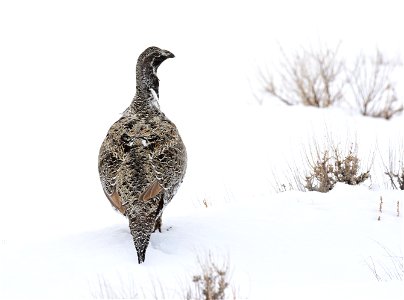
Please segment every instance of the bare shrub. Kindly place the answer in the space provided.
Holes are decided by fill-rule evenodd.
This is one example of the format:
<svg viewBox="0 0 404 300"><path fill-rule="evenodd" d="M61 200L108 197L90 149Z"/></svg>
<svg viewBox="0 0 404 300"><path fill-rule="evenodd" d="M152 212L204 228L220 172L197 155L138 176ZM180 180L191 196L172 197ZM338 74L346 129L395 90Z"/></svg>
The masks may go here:
<svg viewBox="0 0 404 300"><path fill-rule="evenodd" d="M295 166L293 166L293 167L289 165L288 172L281 178L274 172L272 173L273 181L272 187L275 192L277 193L294 190L304 192L306 191L305 184L303 180L302 181L301 171Z"/></svg>
<svg viewBox="0 0 404 300"><path fill-rule="evenodd" d="M356 105L362 115L367 116L389 119L395 115L403 111L404 108L402 102L398 99L394 83L392 77L395 70L400 64L398 60L387 60L378 49L374 57L369 57L362 54L358 56L354 65L347 73L348 79L348 84L353 93Z"/></svg>
<svg viewBox="0 0 404 300"><path fill-rule="evenodd" d="M390 185L393 189L397 189L404 190L404 157L403 146L400 146L398 151L394 151L394 150L390 148L389 153L389 161L387 165L383 160L384 171L385 170L384 174L388 177Z"/></svg>
<svg viewBox="0 0 404 300"><path fill-rule="evenodd" d="M226 292L229 286L229 267L227 263L219 264L214 260L211 253L207 256L204 261L198 259L201 269L201 273L193 276L192 280L193 284L193 287L188 289L186 296L187 300L193 299L200 300L198 299L211 300L226 299Z"/></svg>
<svg viewBox="0 0 404 300"><path fill-rule="evenodd" d="M378 49L374 57L363 54L358 55L351 67L339 56L339 45L333 49L328 47L322 47L318 50L308 49L303 47L298 51L289 55L281 48L281 57L280 68L277 75L260 72L261 80L266 93L288 105L302 104L307 106L322 107L329 107L339 102L352 105L349 100L352 95L354 107L363 115L380 118L389 119L400 113L404 110L403 102L398 98L393 77L396 70L401 65L399 59L387 59ZM348 88L353 94L347 93Z"/></svg>
<svg viewBox="0 0 404 300"><path fill-rule="evenodd" d="M339 47L332 49L326 47L317 51L302 47L299 52L289 55L285 53L281 48L282 56L281 67L277 80L271 75L261 73L261 77L264 83L266 92L288 105L302 104L307 106L324 107L328 107L342 99L343 95L344 81L340 79L343 69L343 63L338 54Z"/></svg>
<svg viewBox="0 0 404 300"><path fill-rule="evenodd" d="M327 192L333 188L337 181L332 175L333 169L332 163L330 163L330 158L329 151L325 151L322 155L318 152L318 158L315 162L309 161L311 172L305 178L306 183L305 188L310 191Z"/></svg>
<svg viewBox="0 0 404 300"><path fill-rule="evenodd" d="M313 142L311 142L308 149L304 149L301 162L295 161L292 167L290 164L286 174L280 174L273 170L272 174L273 178L272 185L275 192L283 192L293 190L305 192L310 191L327 192L333 189L336 183L340 182L350 185L357 185L362 183L371 178L370 174L370 170L373 164L375 156L375 151L368 156L364 168L359 157L357 143L346 142L342 147L340 143L335 143L330 133L331 132L327 132L321 145L317 138L313 138Z"/></svg>
<svg viewBox="0 0 404 300"><path fill-rule="evenodd" d="M131 276L128 277L128 280L124 280L118 275L118 281L109 279L99 275L95 286L91 288L93 298L102 299L169 299L206 300L238 299L239 291L232 285L230 288L230 278L229 263L224 261L220 264L210 252L204 259L198 258L198 263L200 267L200 272L192 277L192 285L182 286L177 289L169 288L161 283L158 278L151 281L151 288L147 289L135 285L136 279Z"/></svg>
<svg viewBox="0 0 404 300"><path fill-rule="evenodd" d="M230 285L230 269L228 261L220 260L220 261L209 252L202 260L198 255L198 264L200 268L200 272L192 277L192 284L181 285L177 288L167 287L157 278L151 278L151 286L146 284L147 288L135 284L137 280L131 275L126 279L119 275L116 277L107 278L103 276L98 276L95 285L91 282L90 288L93 298L100 299L167 299L210 300L237 299L240 292L234 285Z"/></svg>
<svg viewBox="0 0 404 300"><path fill-rule="evenodd" d="M388 170L384 173L389 177L391 184L394 189L397 189L404 190L404 165L399 172L395 173L393 171L389 170Z"/></svg>
<svg viewBox="0 0 404 300"><path fill-rule="evenodd" d="M347 154L343 154L341 150L336 146L332 146L328 149L321 151L316 143L315 153L311 153L311 157L307 156L307 160L310 171L305 177L305 188L309 191L327 192L333 189L333 188L337 182L345 183L351 185L357 185L367 180L370 176L370 170L361 173L360 162L357 152L357 146L351 145Z"/></svg>

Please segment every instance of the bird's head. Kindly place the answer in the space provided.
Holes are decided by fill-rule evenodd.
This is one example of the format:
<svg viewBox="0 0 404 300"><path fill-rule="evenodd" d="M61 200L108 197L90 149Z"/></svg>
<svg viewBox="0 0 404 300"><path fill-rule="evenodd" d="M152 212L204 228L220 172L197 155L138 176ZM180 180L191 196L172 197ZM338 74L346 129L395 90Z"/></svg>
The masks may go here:
<svg viewBox="0 0 404 300"><path fill-rule="evenodd" d="M157 70L160 65L164 61L169 58L175 58L174 54L167 50L164 50L154 46L152 46L143 51L140 55L137 62L136 73L137 83L137 87L141 92L145 92L149 93L151 88L159 97L159 80L157 76Z"/></svg>

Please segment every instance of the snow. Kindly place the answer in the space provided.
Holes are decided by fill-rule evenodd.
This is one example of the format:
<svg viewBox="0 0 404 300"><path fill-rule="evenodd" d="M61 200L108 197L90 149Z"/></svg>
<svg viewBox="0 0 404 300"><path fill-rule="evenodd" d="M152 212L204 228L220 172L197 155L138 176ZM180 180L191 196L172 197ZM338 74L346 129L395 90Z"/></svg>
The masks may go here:
<svg viewBox="0 0 404 300"><path fill-rule="evenodd" d="M0 3L0 22L2 45L0 52L1 109L0 114L2 207L0 211L0 299L19 298L95 298L109 295L153 298L155 293L176 299L192 282L192 276L199 272L198 261L210 252L220 261L228 261L231 271L231 283L236 289L238 298L261 299L401 299L403 292L398 265L403 256L403 215L397 216L397 200L403 213L404 191L390 190L383 168L390 150L402 151L404 140L404 114L389 121L363 117L353 110L345 108L317 109L298 106L288 107L268 98L260 106L254 97L259 68L277 59L278 43L289 50L303 42L314 43L318 38L332 44L342 40L341 50L348 56L362 50L373 51L375 46L394 56L403 49L399 10L387 1L330 4L334 13L330 15L323 2L308 1L307 7L298 1L284 4L232 4L230 11L225 3L206 4L162 3L158 10L153 4L137 4L131 1L121 1L113 5L106 1L70 1L68 5L48 1ZM109 127L129 105L135 90L135 65L138 54L151 44L173 51L176 57L165 61L159 69L161 110L177 125L186 145L189 159L186 177L176 196L163 214L163 232L152 235L144 264L139 266L126 220L112 209L102 190L97 171L98 149ZM316 141L321 148L331 141L345 148L356 141L364 168L372 162L371 179L359 186L338 185L328 193L290 191L275 193L276 181L286 182L291 168L302 170L305 166L305 155ZM380 196L383 200L383 210L379 212ZM106 285L110 293L101 292Z"/></svg>
<svg viewBox="0 0 404 300"><path fill-rule="evenodd" d="M241 296L256 299L280 292L279 286L291 286L310 292L309 286L318 289L329 286L334 290L342 286L368 286L373 290L377 285L382 289L400 291L401 281L395 285L386 277L387 283L377 281L368 266L373 260L380 275L385 276L383 268L394 270L394 266L384 247L396 255L402 255L402 217L396 217L396 200L402 198L403 192L386 191L375 193L363 187L352 187L340 184L328 194L292 192L276 194L267 199L263 198L251 199L247 202L234 202L221 205L195 208L192 213L180 215L175 212L181 210L181 201L173 202L165 214L163 233L153 233L147 253L146 263L138 266L129 231L124 220L118 224L36 243L18 245L11 242L3 245L2 268L3 298L24 296L76 298L97 295L98 280L102 278L112 282L118 281L114 288L120 289L119 279L127 285L134 284L138 292L143 288L147 293L153 290L152 282L160 282L168 291L178 289L196 272L196 255L202 255L210 250L220 258L228 258L232 268L234 284L240 289ZM377 222L379 194L384 196L384 207L380 221ZM21 281L25 287L21 291Z"/></svg>

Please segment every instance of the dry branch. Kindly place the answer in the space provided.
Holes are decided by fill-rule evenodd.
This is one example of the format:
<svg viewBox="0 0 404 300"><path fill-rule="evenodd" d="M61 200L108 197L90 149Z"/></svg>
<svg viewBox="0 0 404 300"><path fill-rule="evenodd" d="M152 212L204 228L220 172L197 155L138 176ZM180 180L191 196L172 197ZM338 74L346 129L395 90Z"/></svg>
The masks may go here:
<svg viewBox="0 0 404 300"><path fill-rule="evenodd" d="M404 110L403 103L399 101L392 78L395 69L400 65L398 60L387 60L379 50L377 49L375 57L367 57L363 54L359 55L352 69L348 73L348 84L353 93L356 104L361 114L367 116L389 119Z"/></svg>
<svg viewBox="0 0 404 300"><path fill-rule="evenodd" d="M281 48L282 58L278 80L275 80L274 75L264 75L261 72L261 77L265 85L265 91L282 102L288 105L295 105L300 103L307 106L324 107L328 107L341 100L343 95L344 81L339 78L342 74L343 67L343 63L338 54L339 47L332 49L327 48L316 51L302 47L299 52L289 55Z"/></svg>

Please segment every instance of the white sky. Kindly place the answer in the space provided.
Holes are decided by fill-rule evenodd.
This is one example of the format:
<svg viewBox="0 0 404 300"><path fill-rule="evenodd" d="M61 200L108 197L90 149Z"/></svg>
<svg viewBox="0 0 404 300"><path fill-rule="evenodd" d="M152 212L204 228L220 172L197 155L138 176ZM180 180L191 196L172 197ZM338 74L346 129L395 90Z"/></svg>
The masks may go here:
<svg viewBox="0 0 404 300"><path fill-rule="evenodd" d="M2 100L15 96L22 101L17 89L22 86L41 93L42 83L38 88L38 82L52 80L56 76L68 76L88 66L98 75L121 59L129 70L134 70L137 55L147 46L154 45L169 49L188 66L192 59L203 74L206 70L202 67L218 70L217 61L225 68L234 68L235 61L250 63L265 60L276 53L278 44L291 48L320 41L332 44L343 41L345 49L359 50L373 48L376 44L382 51L396 55L404 49L404 40L402 30L404 23L400 1L285 1L202 1L198 2L180 1L95 1L1 1L0 6L0 81L7 91Z"/></svg>

